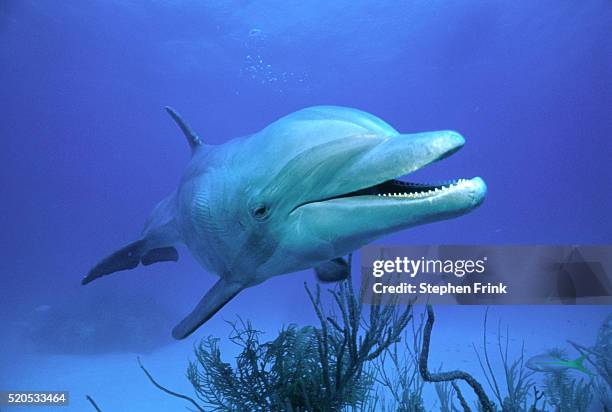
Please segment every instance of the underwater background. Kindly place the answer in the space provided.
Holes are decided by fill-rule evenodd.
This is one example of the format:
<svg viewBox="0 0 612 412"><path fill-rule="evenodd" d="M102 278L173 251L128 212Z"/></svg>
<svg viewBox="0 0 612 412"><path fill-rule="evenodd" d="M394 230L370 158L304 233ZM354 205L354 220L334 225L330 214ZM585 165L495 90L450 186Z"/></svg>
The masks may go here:
<svg viewBox="0 0 612 412"><path fill-rule="evenodd" d="M0 390L68 390L71 404L61 410L93 410L84 397L89 393L104 411L183 411L185 403L154 388L136 364L137 354L154 376L168 388L192 394L185 372L196 342L208 335L220 336L223 353L229 362L237 349L226 340L230 330L226 320L248 319L272 341L284 325L317 322L302 283L316 284L311 270L274 278L262 285L244 291L187 340L176 342L169 332L215 281L183 248L180 261L119 273L83 288L80 278L103 256L136 237L153 205L174 188L190 156L182 135L162 108L173 105L209 145L257 131L283 115L307 106L325 104L352 106L377 115L403 133L448 129L458 130L468 141L459 154L415 174L430 181L459 176L482 176L490 188L484 205L467 216L410 229L379 240L380 244L611 244L612 160L612 5L608 0L486 1L257 1L1 0L0 5L0 114L2 200L0 204ZM567 340L594 346L599 328L611 311L609 306L498 306L489 308L490 337L496 339L498 321L508 331L511 352L519 353L522 343L527 357L558 347L577 357ZM463 369L483 378L472 344L482 349L484 307L438 306L429 365ZM430 387L424 394L427 410L437 410L435 392Z"/></svg>

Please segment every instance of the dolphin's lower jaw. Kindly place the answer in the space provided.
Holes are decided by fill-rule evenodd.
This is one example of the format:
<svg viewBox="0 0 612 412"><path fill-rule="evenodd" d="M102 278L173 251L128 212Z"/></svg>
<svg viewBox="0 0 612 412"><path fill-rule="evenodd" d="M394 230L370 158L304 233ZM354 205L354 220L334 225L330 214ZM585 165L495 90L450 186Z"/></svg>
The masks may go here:
<svg viewBox="0 0 612 412"><path fill-rule="evenodd" d="M381 201L375 197L383 197L385 202L388 200L429 200L438 196L446 195L452 192L463 191L471 195L479 195L481 191L477 190L474 194L474 190L484 185L484 181L478 177L471 179L455 179L440 183L435 184L429 183L415 183L394 179L363 189L353 192L323 200L310 203L321 203L322 201L339 200L341 199L351 201L358 200L363 201L367 200L374 201ZM481 187L485 191L482 196L486 193L486 187Z"/></svg>
<svg viewBox="0 0 612 412"><path fill-rule="evenodd" d="M347 195L302 205L293 212L302 215L300 217L316 227L315 231L323 238L335 238L342 237L356 241L360 245L367 243L378 237L406 228L452 218L468 213L482 203L486 194L486 186L482 178L476 177L468 180L461 179L445 185L424 185L420 186L394 182L393 186L387 182L352 195ZM381 191L381 188L402 187L405 191ZM332 234L329 228L334 228Z"/></svg>

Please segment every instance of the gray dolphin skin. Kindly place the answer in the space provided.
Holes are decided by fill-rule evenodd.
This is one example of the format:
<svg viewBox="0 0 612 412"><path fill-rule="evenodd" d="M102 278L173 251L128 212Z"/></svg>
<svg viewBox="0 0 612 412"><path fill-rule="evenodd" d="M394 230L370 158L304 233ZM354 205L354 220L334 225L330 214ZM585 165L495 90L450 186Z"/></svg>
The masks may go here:
<svg viewBox="0 0 612 412"><path fill-rule="evenodd" d="M257 133L216 146L206 145L172 108L166 108L186 136L192 150L192 156L177 189L155 207L146 223L141 237L99 262L83 280L83 285L111 273L163 261L177 261L178 254L174 246L183 242L204 268L218 275L220 279L204 296L191 313L173 329L172 335L179 340L190 335L243 289L257 285L272 277L313 267L320 281L338 281L348 276L348 266L343 256L382 236L414 226L463 215L481 204L486 194L486 184L479 178L453 180L439 185L410 183L396 179L453 154L464 145L464 137L450 130L403 135L377 117L359 110L344 107L318 106L297 111L276 121Z"/></svg>

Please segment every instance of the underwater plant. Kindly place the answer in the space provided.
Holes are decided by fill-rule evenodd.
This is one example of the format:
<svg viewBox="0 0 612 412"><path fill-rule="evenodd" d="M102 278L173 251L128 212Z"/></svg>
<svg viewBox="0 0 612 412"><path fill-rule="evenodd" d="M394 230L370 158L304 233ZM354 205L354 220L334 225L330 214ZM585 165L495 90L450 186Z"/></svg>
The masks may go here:
<svg viewBox="0 0 612 412"><path fill-rule="evenodd" d="M505 339L502 343L501 324L498 322L497 335L497 347L503 367L503 376L505 385L505 393L502 392L502 387L495 376L499 376L492 368L488 350L487 334L488 312L488 307L485 311L483 326L483 353L482 357L474 345L473 345L479 364L489 387L493 393L498 403L504 412L518 412L528 410L528 397L530 389L533 387L533 382L530 378L533 372L526 369L524 363L524 342L522 343L520 355L517 359L510 361L508 353L509 345L509 329L506 327ZM536 409L534 405L530 410Z"/></svg>
<svg viewBox="0 0 612 412"><path fill-rule="evenodd" d="M459 408L455 405L454 401L455 397L459 400L459 402L462 407L464 412L471 412L470 408L462 394L457 383L454 381L449 381L435 382L435 388L440 404L440 412L460 412ZM477 407L481 410L482 406L477 403Z"/></svg>
<svg viewBox="0 0 612 412"><path fill-rule="evenodd" d="M227 411L242 410L294 410L327 410L330 404L337 408L349 403L353 404L364 398L371 385L371 381L368 374L347 376L341 383L342 377L334 376L332 383L338 392L333 400L326 396L325 375L321 373L319 346L316 329L311 326L300 328L294 325L284 328L274 340L269 342L261 342L260 337L262 332L254 329L249 321L239 323L231 323L233 329L229 340L240 348L234 367L222 360L218 339L210 337L201 341L195 350L196 360L191 362L187 372L187 376L200 400L213 410ZM342 359L333 359L340 366L346 366Z"/></svg>
<svg viewBox="0 0 612 412"><path fill-rule="evenodd" d="M592 401L593 395L593 386L592 381L586 381L583 379L575 379L571 377L567 369L559 370L546 372L544 380L545 394L547 400L554 408L555 412L582 412L587 411ZM559 349L554 348L549 351L549 355L561 359L566 358L566 353Z"/></svg>
<svg viewBox="0 0 612 412"><path fill-rule="evenodd" d="M612 313L606 317L599 330L596 341L595 346L589 348L571 341L569 342L577 351L581 353L595 370L598 373L594 380L594 387L601 405L604 411L612 411Z"/></svg>
<svg viewBox="0 0 612 412"><path fill-rule="evenodd" d="M596 343L594 349L596 369L600 374L603 379L607 382L610 387L612 387L612 313L607 316L607 317L602 324L599 330Z"/></svg>
<svg viewBox="0 0 612 412"><path fill-rule="evenodd" d="M429 347L431 328L426 340L424 336L425 324L425 313L421 313L418 324L413 316L412 323L412 339L407 330L403 340L392 345L377 359L374 374L377 383L383 388L388 390L384 393L378 389L375 393L377 402L383 406L378 410L401 412L423 412L427 410L424 405L423 390L427 382L421 372L423 346ZM456 382L452 379L434 381L435 389L439 404L439 410L443 412L457 412L461 410L454 403L456 398L464 412L471 411ZM433 321L427 309L428 321ZM436 376L442 376L439 367ZM433 322L427 324L433 327ZM433 316L433 308L430 312ZM460 371L453 372L464 373Z"/></svg>
<svg viewBox="0 0 612 412"><path fill-rule="evenodd" d="M458 370L434 373L429 372L427 366L431 336L434 320L433 308L427 305L428 318L424 328L422 348L419 359L419 365L423 380L436 383L436 391L441 402L440 411L459 411L452 400L455 394L464 412L471 412L470 408L462 394L458 384L458 380L463 380L472 388L478 399L475 410L490 412L500 411L505 412L539 412L544 411L567 412L580 412L587 411L593 400L593 382L582 379L573 379L569 373L570 367L546 371L544 381L544 390L539 392L531 377L533 372L527 370L524 360L524 346L521 347L520 356L512 362L508 356L509 342L509 334L507 330L503 341L499 325L497 345L503 366L503 375L493 369L487 349L487 311L485 315L483 336L484 350L483 357L475 350L480 364L490 389L494 394L497 404L490 399L481 384L471 375L466 372ZM555 352L548 355L560 359L566 359L564 352ZM506 393L502 392L503 385L497 380L500 375L504 376ZM603 403L605 412L609 410L607 404ZM605 337L597 340L607 342ZM544 405L538 407L540 400ZM547 409L547 403L552 407Z"/></svg>
<svg viewBox="0 0 612 412"><path fill-rule="evenodd" d="M592 401L593 395L592 383L579 380L572 379L568 377L568 372L551 372L546 374L545 383L545 392L548 402L553 405L556 412L583 412L587 411Z"/></svg>
<svg viewBox="0 0 612 412"><path fill-rule="evenodd" d="M452 381L446 381L442 382L435 382L435 388L440 404L439 412L453 412L457 410L457 409L454 403L454 390L452 386Z"/></svg>
<svg viewBox="0 0 612 412"><path fill-rule="evenodd" d="M483 334L484 351L482 355L474 348L481 368L493 397L489 397L482 384L466 371L458 370L431 372L428 367L431 339L435 318L432 306L428 305L419 320L413 319L413 305L400 305L392 300L371 305L366 312L356 296L350 274L330 291L330 302L322 300L320 285L313 291L305 283L305 288L319 323L315 326L287 325L273 340L263 341L263 332L254 328L250 321L229 322L231 329L229 340L240 349L234 363L226 362L223 358L219 339L212 336L202 339L195 348L195 359L188 364L187 377L196 393L194 398L170 390L159 384L139 361L141 369L158 389L190 403L190 408L200 411L254 411L321 412L325 411L392 412L425 412L423 390L428 382L434 383L439 402L438 409L443 412L470 412L474 410L486 412L585 412L593 399L594 382L574 379L567 369L544 371L544 388L538 390L524 360L524 344L520 350L520 355L512 361L509 356L510 342L508 328L503 339L498 323L497 348L504 370L498 371L493 369L488 349L488 311L485 312ZM604 371L611 365L593 355L609 349L606 334L610 332L609 322L604 324L597 345L592 348L578 347L594 356L589 361L600 365ZM471 408L462 393L459 380L470 386L477 398L476 408ZM565 355L560 352L549 354L564 360ZM603 376L598 382L605 383Z"/></svg>
<svg viewBox="0 0 612 412"><path fill-rule="evenodd" d="M197 400L169 390L158 383L141 363L141 368L155 386L167 393L187 401L199 411L338 411L342 410L365 411L378 411L379 399L375 389L373 362L400 340L405 329L412 318L412 305L371 305L367 315L356 296L350 275L346 280L339 282L335 290L330 290L333 307L327 311L323 304L319 285L314 292L304 285L320 324L301 328L293 325L284 328L274 340L265 342L260 339L262 332L253 328L250 322L242 321L231 323L232 331L230 341L241 348L234 366L223 360L218 338L210 337L203 339L195 349L195 360L188 365L187 376L194 389Z"/></svg>
<svg viewBox="0 0 612 412"><path fill-rule="evenodd" d="M470 386L478 398L478 409L487 412L495 412L495 405L490 399L479 382L470 374L461 370L455 370L444 372L433 373L428 370L428 362L432 330L435 321L435 317L433 309L431 305L427 305L427 320L424 329L422 345L419 357L419 370L423 379L428 382L449 382L454 383L453 387L462 406L465 412L471 411L455 381L462 380Z"/></svg>
<svg viewBox="0 0 612 412"><path fill-rule="evenodd" d="M86 400L91 404L95 411L100 412L102 412L100 408L93 398L89 395L86 395Z"/></svg>
<svg viewBox="0 0 612 412"><path fill-rule="evenodd" d="M424 319L422 313L417 326L413 316L411 335L407 329L401 342L395 342L376 359L375 366L375 379L388 396L377 392L378 401L384 404L383 410L403 412L424 412L423 390L425 383L420 374L418 367L418 357L420 352Z"/></svg>

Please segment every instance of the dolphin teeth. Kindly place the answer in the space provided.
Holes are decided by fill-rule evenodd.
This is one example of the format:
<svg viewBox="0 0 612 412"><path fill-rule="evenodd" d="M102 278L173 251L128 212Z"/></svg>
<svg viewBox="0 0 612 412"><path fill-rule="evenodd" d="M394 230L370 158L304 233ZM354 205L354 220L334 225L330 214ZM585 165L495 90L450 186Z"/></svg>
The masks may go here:
<svg viewBox="0 0 612 412"><path fill-rule="evenodd" d="M450 180L438 186L423 190L419 190L412 192L397 192L381 193L375 194L379 197L399 198L410 199L419 199L441 194L450 189L456 188L458 186L463 184L469 180L461 178L456 180Z"/></svg>

